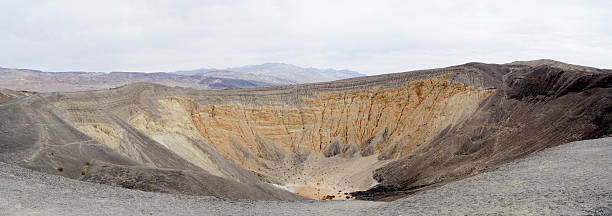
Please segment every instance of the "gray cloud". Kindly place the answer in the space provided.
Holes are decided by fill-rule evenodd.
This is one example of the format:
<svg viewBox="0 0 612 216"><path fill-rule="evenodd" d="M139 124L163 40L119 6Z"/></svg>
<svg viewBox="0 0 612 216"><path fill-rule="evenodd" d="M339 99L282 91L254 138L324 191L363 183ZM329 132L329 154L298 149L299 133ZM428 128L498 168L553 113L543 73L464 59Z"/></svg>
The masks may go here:
<svg viewBox="0 0 612 216"><path fill-rule="evenodd" d="M608 1L429 1L425 3L414 1L186 1L75 1L0 1L0 65L6 67L32 68L53 71L81 70L86 71L168 71L206 67L226 67L267 62L283 62L304 66L344 68L372 74L445 66L473 61L501 63L517 60L548 58L579 64L612 69L612 14L612 3Z"/></svg>

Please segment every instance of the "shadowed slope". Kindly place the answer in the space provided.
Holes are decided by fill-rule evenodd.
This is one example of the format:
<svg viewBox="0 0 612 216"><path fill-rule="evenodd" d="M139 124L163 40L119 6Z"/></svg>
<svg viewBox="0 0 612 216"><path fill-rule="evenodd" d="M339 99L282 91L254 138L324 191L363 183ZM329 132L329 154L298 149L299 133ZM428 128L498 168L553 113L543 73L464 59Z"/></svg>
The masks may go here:
<svg viewBox="0 0 612 216"><path fill-rule="evenodd" d="M606 71L585 71L567 70L567 68L582 69L578 67L562 67L547 64L528 66L511 64L512 72L503 77L503 82L498 91L480 105L479 109L468 119L455 127L449 127L425 148L419 150L410 156L391 163L375 172L374 177L382 184L367 191L353 194L364 199L394 199L425 188L476 174L536 151L562 143L579 140L610 136L612 132L612 75Z"/></svg>

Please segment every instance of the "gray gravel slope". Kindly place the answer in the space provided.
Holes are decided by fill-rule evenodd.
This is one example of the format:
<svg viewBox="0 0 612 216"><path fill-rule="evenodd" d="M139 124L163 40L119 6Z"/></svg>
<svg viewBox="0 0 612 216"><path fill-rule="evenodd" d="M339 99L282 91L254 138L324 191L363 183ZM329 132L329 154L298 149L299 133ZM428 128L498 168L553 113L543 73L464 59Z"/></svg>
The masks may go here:
<svg viewBox="0 0 612 216"><path fill-rule="evenodd" d="M435 215L586 215L593 214L612 215L612 137L571 143L545 150L483 174L455 182L390 203L359 201L263 201L238 200L154 193L131 190L77 181L58 176L44 174L8 164L0 163L0 215L294 215Z"/></svg>
<svg viewBox="0 0 612 216"><path fill-rule="evenodd" d="M473 177L447 184L443 186L367 210L367 213L385 212L389 214L430 214L467 215L476 214L495 215L499 214L508 215L585 215L601 213L612 215L612 138L599 139L575 142L555 147L530 155L525 158Z"/></svg>

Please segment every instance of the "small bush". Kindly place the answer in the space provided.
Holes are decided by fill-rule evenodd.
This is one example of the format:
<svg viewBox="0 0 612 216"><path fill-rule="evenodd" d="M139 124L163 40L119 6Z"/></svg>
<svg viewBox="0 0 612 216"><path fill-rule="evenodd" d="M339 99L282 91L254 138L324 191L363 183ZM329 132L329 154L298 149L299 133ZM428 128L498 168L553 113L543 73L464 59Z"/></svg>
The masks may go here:
<svg viewBox="0 0 612 216"><path fill-rule="evenodd" d="M331 200L335 198L335 196L333 195L326 195L322 197L321 200Z"/></svg>
<svg viewBox="0 0 612 216"><path fill-rule="evenodd" d="M62 167L58 167L57 169L59 172L63 172L63 168Z"/></svg>
<svg viewBox="0 0 612 216"><path fill-rule="evenodd" d="M85 169L84 171L83 169L81 172L81 176L82 174L84 176L86 173Z"/></svg>
<svg viewBox="0 0 612 216"><path fill-rule="evenodd" d="M85 163L86 166L90 166L90 162L88 161L86 162Z"/></svg>

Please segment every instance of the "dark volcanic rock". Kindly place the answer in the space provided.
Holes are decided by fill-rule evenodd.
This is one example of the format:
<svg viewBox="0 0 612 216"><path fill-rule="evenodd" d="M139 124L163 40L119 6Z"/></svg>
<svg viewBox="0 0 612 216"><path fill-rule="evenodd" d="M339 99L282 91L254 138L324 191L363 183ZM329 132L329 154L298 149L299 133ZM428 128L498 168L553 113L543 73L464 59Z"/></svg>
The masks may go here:
<svg viewBox="0 0 612 216"><path fill-rule="evenodd" d="M612 113L612 75L606 71L592 71L569 70L549 65L537 65L533 67L511 67L512 71L504 75L499 86L494 86L499 90L481 104L479 109L462 123L444 131L427 147L419 150L412 155L393 162L375 171L374 176L381 184L367 191L352 193L360 199L377 200L389 200L398 198L426 188L474 175L542 149L571 141L604 137L612 135L611 125Z"/></svg>

